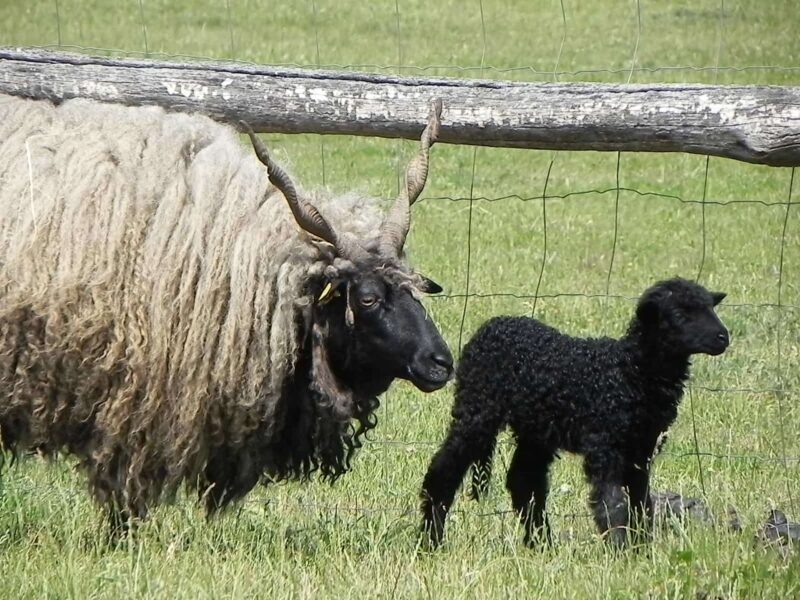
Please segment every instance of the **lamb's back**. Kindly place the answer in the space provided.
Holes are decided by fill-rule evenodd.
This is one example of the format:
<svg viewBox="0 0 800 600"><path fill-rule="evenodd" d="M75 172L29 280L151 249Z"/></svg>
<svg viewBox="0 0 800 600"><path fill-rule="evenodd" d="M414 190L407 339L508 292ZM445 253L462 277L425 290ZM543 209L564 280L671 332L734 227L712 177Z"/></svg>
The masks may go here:
<svg viewBox="0 0 800 600"><path fill-rule="evenodd" d="M607 414L618 412L633 394L629 362L621 343L611 338L583 338L568 336L532 317L494 317L483 325L465 346L459 363L456 386L458 403L490 402L503 406L508 422L553 427L564 420L569 420L572 426L564 429L574 430L576 421L592 421L605 419Z"/></svg>

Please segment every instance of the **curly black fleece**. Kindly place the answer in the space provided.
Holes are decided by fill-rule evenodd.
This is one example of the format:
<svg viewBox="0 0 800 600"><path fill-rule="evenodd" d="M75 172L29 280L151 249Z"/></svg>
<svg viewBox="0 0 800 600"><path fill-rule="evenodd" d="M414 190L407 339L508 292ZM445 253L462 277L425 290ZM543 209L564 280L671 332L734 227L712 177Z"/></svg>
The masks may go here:
<svg viewBox="0 0 800 600"><path fill-rule="evenodd" d="M689 372L691 353L721 354L728 345L728 332L712 309L726 294L712 293L694 283L678 278L657 283L642 295L625 337L590 339L572 338L534 319L523 317L496 317L486 322L464 348L456 376L455 402L448 436L430 464L422 489L423 530L434 547L441 542L444 532L444 520L467 469L473 465L472 495L477 498L486 490L496 438L502 427L510 426L518 443L507 476L507 488L525 529L525 541L529 546L542 534L551 540L545 512L549 467L560 449L584 456L584 471L592 487L590 502L597 526L616 546L627 543L629 525L650 523L652 511L648 489L650 461L659 436L674 422Z"/></svg>

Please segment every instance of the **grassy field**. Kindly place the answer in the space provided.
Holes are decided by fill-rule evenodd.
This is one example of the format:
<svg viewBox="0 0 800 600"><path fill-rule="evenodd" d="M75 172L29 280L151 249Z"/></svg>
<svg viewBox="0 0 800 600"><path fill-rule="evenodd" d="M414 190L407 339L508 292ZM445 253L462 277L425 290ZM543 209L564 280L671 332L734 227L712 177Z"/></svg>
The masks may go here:
<svg viewBox="0 0 800 600"><path fill-rule="evenodd" d="M700 156L538 152L436 145L429 184L414 212L410 248L416 264L446 287L446 295L428 302L453 349L492 314L531 314L575 334L619 334L624 330L637 294L658 278L680 274L730 294L720 311L734 339L726 355L696 358L693 383L667 447L655 466L653 487L703 497L719 515L736 505L745 528L741 534L691 524L660 531L650 551L613 557L592 530L578 460L566 455L553 470L552 521L562 537L556 548L542 553L524 550L502 481L510 450L504 437L489 498L478 504L459 496L445 546L432 556L416 552L417 496L424 470L448 422L451 387L427 396L400 382L385 395L374 440L358 456L355 470L333 487L320 483L259 488L227 515L209 525L191 499L157 509L136 540L114 550L105 545L98 514L69 460L49 467L31 457L5 471L0 496L0 598L234 597L573 598L800 598L800 563L753 544L753 534L769 509L778 506L800 521L798 418L800 386L800 173L789 205L792 172ZM598 0L513 0L474 2L364 1L260 2L253 0L4 1L0 5L0 44L81 47L151 55L184 55L282 64L323 65L407 74L551 81L748 83L800 85L800 8L794 0ZM306 186L352 187L383 198L396 194L399 170L414 150L410 142L342 137L268 136L268 140ZM552 160L546 203L541 197Z"/></svg>

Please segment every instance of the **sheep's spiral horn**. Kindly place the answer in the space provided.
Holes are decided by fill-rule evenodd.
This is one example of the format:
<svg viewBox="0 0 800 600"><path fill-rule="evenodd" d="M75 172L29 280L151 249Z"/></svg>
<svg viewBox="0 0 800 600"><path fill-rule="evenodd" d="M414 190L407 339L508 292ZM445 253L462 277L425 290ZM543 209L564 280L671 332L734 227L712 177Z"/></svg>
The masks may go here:
<svg viewBox="0 0 800 600"><path fill-rule="evenodd" d="M384 221L381 229L380 248L381 253L385 255L396 255L400 253L404 245L410 226L410 206L417 200L425 185L428 173L429 159L429 149L435 142L439 134L442 105L441 99L435 99L432 103L427 125L422 133L420 141L420 153L414 157L407 167L405 185L398 196Z"/></svg>
<svg viewBox="0 0 800 600"><path fill-rule="evenodd" d="M339 236L330 224L313 205L299 195L293 182L285 170L272 159L266 146L254 133L251 127L246 122L239 122L250 139L257 157L267 168L269 180L284 196L297 223L302 229L330 244L336 248L340 255L350 258L355 258L365 255L366 251L357 244L345 238Z"/></svg>

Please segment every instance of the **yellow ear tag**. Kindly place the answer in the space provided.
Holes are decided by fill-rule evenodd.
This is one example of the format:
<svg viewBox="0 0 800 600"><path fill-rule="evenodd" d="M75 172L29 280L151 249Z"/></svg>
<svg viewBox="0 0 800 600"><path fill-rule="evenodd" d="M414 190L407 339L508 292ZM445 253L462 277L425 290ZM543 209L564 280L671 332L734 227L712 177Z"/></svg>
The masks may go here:
<svg viewBox="0 0 800 600"><path fill-rule="evenodd" d="M332 283L328 282L321 293L317 300L317 303L325 303L331 299L331 293L333 289Z"/></svg>

